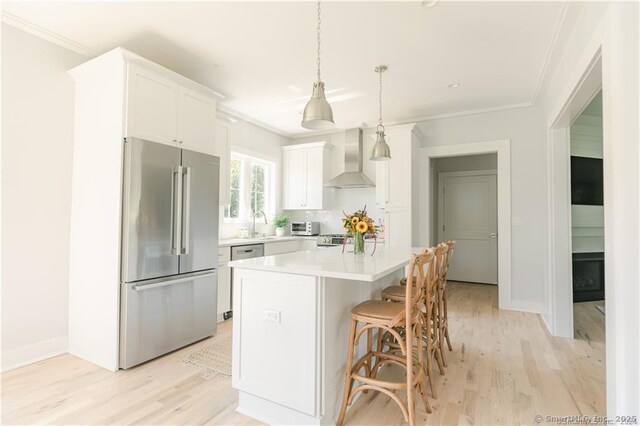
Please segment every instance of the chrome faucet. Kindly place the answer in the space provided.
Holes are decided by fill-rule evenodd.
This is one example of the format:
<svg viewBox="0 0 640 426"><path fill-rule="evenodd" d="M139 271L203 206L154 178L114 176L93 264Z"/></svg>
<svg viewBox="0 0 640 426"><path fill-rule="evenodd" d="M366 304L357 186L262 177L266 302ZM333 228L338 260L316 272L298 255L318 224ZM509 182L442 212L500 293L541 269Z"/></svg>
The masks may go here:
<svg viewBox="0 0 640 426"><path fill-rule="evenodd" d="M260 210L261 211L254 212L253 211L251 215L253 220L252 227L252 231L251 235L254 239L257 235L256 230L256 217L260 215L260 214L263 216L265 225L266 224L268 224L267 218L265 213L264 212Z"/></svg>

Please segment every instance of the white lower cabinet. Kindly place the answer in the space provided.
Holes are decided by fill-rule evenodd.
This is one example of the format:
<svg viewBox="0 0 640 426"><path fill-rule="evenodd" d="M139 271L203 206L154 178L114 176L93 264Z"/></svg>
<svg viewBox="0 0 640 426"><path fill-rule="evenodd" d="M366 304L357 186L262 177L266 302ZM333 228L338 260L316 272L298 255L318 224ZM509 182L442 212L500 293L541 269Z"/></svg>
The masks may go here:
<svg viewBox="0 0 640 426"><path fill-rule="evenodd" d="M231 268L226 264L230 259L230 247L220 247L218 254L218 277L217 300L217 319L219 323L224 320L223 314L231 310L230 298L231 296Z"/></svg>
<svg viewBox="0 0 640 426"><path fill-rule="evenodd" d="M290 241L276 242L265 244L264 251L265 256L287 253L303 250L301 246L302 241L298 240L292 240Z"/></svg>
<svg viewBox="0 0 640 426"><path fill-rule="evenodd" d="M301 246L298 250L304 251L309 250L313 250L317 248L317 243L315 239L304 239L300 241Z"/></svg>

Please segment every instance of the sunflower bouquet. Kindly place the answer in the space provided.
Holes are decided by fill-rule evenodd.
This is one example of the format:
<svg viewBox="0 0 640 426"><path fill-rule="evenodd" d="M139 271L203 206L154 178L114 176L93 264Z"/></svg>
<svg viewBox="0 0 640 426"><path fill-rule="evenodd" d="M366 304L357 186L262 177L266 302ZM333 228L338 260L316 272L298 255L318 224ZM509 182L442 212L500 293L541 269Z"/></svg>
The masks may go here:
<svg viewBox="0 0 640 426"><path fill-rule="evenodd" d="M343 223L343 227L346 231L345 237L343 243L343 252L348 237L353 235L354 243L354 253L359 254L364 253L364 235L367 234L376 241L378 228L372 219L367 215L366 205L362 210L358 210L350 215L343 212L344 216ZM375 244L374 246L374 254L375 252Z"/></svg>

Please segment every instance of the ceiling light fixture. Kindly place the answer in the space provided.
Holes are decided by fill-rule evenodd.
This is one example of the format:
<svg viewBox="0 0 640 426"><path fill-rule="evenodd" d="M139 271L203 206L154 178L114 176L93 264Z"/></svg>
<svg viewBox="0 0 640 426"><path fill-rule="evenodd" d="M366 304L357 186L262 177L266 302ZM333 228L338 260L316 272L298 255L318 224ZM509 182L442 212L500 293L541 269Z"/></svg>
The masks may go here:
<svg viewBox="0 0 640 426"><path fill-rule="evenodd" d="M448 84L448 87L451 88L457 88L461 85L460 84L459 82L455 82Z"/></svg>
<svg viewBox="0 0 640 426"><path fill-rule="evenodd" d="M312 96L305 107L301 126L307 129L317 130L327 129L334 126L333 114L331 106L327 101L324 91L324 84L321 80L320 67L320 49L321 21L320 12L321 14L320 0L317 3L317 81L314 83Z"/></svg>
<svg viewBox="0 0 640 426"><path fill-rule="evenodd" d="M379 122L376 129L376 141L370 159L374 161L386 161L391 160L390 149L385 139L385 136L382 113L382 74L389 68L385 65L380 65L375 67L374 71L379 74Z"/></svg>

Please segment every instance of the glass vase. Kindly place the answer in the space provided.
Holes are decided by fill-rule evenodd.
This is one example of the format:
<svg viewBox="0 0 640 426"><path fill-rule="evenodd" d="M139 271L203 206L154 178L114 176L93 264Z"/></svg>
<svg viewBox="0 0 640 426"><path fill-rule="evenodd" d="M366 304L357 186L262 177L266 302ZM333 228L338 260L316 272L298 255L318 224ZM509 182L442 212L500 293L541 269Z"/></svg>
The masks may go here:
<svg viewBox="0 0 640 426"><path fill-rule="evenodd" d="M364 254L364 237L362 233L356 232L354 236L354 254Z"/></svg>

